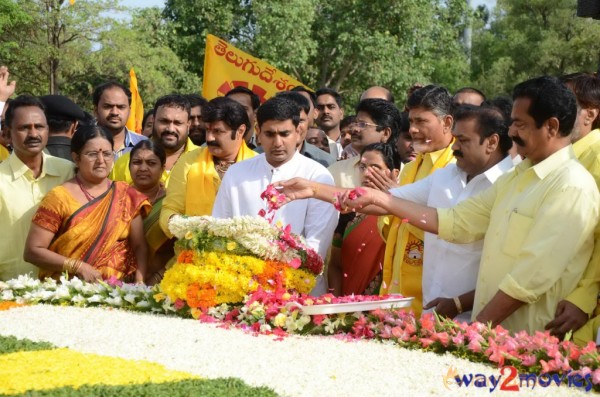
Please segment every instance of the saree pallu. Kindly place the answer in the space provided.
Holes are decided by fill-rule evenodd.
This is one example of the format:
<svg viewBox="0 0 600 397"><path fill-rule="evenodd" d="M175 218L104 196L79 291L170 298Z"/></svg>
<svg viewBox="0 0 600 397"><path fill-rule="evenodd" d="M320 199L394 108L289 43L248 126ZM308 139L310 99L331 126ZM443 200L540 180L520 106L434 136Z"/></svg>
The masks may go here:
<svg viewBox="0 0 600 397"><path fill-rule="evenodd" d="M382 268L382 263L385 250L385 243L378 232L376 216L365 216L363 219L348 225L344 234L341 250L341 257L342 271L345 275L342 279L342 295L359 294L363 294L369 285L375 278Z"/></svg>
<svg viewBox="0 0 600 397"><path fill-rule="evenodd" d="M148 275L160 269L154 267L155 262L160 261L160 256L158 253L170 239L165 234L160 226L159 222L160 214L164 197L162 197L153 204L152 209L149 214L144 220L143 222L145 238L149 248L148 253ZM165 265L165 263L158 263L161 265Z"/></svg>
<svg viewBox="0 0 600 397"><path fill-rule="evenodd" d="M83 205L78 201L62 186L55 187L42 201L39 208L33 218L33 223L56 234L48 249L68 258L79 259L91 265L101 272L103 279L116 278L125 279L134 274L137 267L136 259L129 242L129 233L132 220L139 214L146 215L151 208L146 196L123 182L113 182L107 192ZM55 278L60 276L59 272L52 273L40 269L40 278L49 276Z"/></svg>

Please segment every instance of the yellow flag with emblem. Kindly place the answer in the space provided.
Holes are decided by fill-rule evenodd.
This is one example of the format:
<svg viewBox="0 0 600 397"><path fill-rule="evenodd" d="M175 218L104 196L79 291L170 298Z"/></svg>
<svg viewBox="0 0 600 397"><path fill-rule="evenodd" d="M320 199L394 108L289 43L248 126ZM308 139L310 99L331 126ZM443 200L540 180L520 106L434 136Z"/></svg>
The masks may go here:
<svg viewBox="0 0 600 397"><path fill-rule="evenodd" d="M278 92L289 90L297 86L306 86L290 76L264 61L236 48L226 41L208 33L206 41L206 47L204 65L203 96L209 100L219 96L223 96L232 89L238 86L243 86L251 90L259 96L261 103L273 96Z"/></svg>
<svg viewBox="0 0 600 397"><path fill-rule="evenodd" d="M132 97L131 100L131 105L130 114L126 124L126 126L130 131L134 131L141 134L142 128L142 123L144 115L144 109L141 97L138 90L137 78L135 72L132 67L130 70L130 89Z"/></svg>

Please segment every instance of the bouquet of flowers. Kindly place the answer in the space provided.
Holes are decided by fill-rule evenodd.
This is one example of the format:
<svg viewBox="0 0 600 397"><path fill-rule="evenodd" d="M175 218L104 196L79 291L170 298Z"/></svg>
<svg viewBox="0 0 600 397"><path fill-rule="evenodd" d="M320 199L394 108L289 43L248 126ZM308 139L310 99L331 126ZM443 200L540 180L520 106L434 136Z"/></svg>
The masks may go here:
<svg viewBox="0 0 600 397"><path fill-rule="evenodd" d="M258 217L237 217L229 219L216 219L208 216L196 217L185 217L181 216L172 218L169 224L170 231L178 238L175 247L177 255L177 261L165 274L160 286L162 291L173 301L184 303L191 309L199 309L206 312L207 308L224 303L241 303L245 296L257 290L259 286L268 291L283 289L307 294L315 285L317 276L323 272L323 259L312 249L307 246L301 237L292 233L290 226L272 225L265 219Z"/></svg>

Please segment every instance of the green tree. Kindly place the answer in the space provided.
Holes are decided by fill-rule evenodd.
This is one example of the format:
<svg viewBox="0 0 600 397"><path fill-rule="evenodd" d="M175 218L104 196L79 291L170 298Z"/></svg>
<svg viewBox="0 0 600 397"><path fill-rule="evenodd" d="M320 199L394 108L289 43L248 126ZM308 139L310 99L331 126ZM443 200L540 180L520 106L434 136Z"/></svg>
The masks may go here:
<svg viewBox="0 0 600 397"><path fill-rule="evenodd" d="M171 46L187 63L188 70L201 74L203 70L202 59L206 34L211 33L228 40L241 49L270 63L312 87L330 86L338 90L348 98L357 98L360 92L368 86L376 84L388 86L401 97L409 86L418 81L425 82L434 81L456 88L469 76L466 56L460 38L469 14L464 0L374 0L367 2L360 0L293 0L282 2L274 0L252 1L212 0L200 3L192 0L167 0L164 15L178 37Z"/></svg>
<svg viewBox="0 0 600 397"><path fill-rule="evenodd" d="M560 75L580 71L593 71L597 68L600 51L600 25L597 21L576 17L576 0L499 0L492 14L492 22L488 25L480 23L474 36L473 49L473 80L475 85L482 88L488 95L508 94L518 82L540 75Z"/></svg>

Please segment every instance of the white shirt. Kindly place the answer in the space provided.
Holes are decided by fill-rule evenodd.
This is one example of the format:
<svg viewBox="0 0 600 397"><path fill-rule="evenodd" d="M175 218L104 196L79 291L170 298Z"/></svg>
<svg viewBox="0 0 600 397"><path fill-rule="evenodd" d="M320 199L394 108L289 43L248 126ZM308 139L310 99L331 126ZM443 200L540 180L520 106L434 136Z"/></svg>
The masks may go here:
<svg viewBox="0 0 600 397"><path fill-rule="evenodd" d="M422 284L424 305L438 297L450 298L474 290L476 286L483 244L483 240L465 244L454 244L441 239L436 235L426 232L424 240L423 273ZM393 196L409 200L421 204L436 208L450 208L462 201L487 189L503 174L514 167L513 160L508 156L483 173L476 176L467 183L467 174L455 164L450 164L443 168L437 170L429 176L414 183L390 190ZM462 321L470 321L471 311L460 314L456 319Z"/></svg>
<svg viewBox="0 0 600 397"><path fill-rule="evenodd" d="M237 216L257 215L261 209L267 210L266 202L259 197L269 184L297 177L302 177L320 183L333 185L333 178L326 168L320 164L296 152L291 160L277 168L272 167L266 160L264 153L252 158L232 165L225 174L216 197L212 215L217 218L229 218ZM273 222L281 221L284 226L289 224L293 233L304 236L308 246L314 249L322 258L326 257L338 219L338 213L330 203L314 199L304 199L290 202L275 212ZM327 282L325 277L320 276L311 294L317 296L327 293Z"/></svg>

